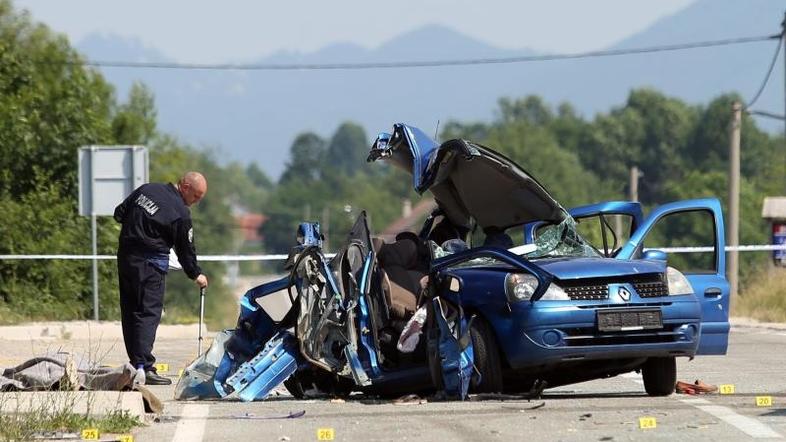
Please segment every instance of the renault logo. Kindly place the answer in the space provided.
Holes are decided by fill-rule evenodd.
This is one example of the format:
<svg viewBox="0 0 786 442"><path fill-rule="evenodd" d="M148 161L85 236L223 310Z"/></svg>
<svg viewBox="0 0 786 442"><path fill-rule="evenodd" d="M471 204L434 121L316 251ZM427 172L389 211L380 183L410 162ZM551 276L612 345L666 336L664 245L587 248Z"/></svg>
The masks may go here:
<svg viewBox="0 0 786 442"><path fill-rule="evenodd" d="M630 301L631 297L631 294L627 289L623 287L619 287L618 290L618 296L624 301Z"/></svg>

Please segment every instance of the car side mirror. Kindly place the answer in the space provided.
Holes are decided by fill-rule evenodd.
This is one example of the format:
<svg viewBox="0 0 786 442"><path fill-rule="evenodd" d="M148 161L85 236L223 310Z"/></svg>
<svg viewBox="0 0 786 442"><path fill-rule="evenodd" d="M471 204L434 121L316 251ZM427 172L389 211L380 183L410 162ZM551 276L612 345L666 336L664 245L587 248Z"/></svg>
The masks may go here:
<svg viewBox="0 0 786 442"><path fill-rule="evenodd" d="M646 250L643 254L641 259L660 261L667 262L667 253L660 250L656 250Z"/></svg>
<svg viewBox="0 0 786 442"><path fill-rule="evenodd" d="M456 293L460 292L463 286L463 281L460 277L450 274L444 275L443 283L443 287L444 287L451 292Z"/></svg>

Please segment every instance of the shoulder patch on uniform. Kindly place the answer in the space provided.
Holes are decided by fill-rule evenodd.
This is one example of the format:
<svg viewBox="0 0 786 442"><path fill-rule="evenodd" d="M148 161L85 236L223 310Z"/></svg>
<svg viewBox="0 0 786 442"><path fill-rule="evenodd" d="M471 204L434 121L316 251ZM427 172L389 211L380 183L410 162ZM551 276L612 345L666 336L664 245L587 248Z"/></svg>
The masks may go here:
<svg viewBox="0 0 786 442"><path fill-rule="evenodd" d="M190 228L188 231L188 241L191 243L193 243L193 228Z"/></svg>
<svg viewBox="0 0 786 442"><path fill-rule="evenodd" d="M159 206L153 201L145 195L140 193L135 202L139 206L145 210L151 217L159 210Z"/></svg>

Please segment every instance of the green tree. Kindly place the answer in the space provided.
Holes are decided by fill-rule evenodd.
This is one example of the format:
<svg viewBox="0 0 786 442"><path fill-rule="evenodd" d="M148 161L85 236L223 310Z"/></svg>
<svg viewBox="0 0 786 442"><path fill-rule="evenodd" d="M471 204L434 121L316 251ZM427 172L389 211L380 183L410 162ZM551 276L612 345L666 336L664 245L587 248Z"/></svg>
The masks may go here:
<svg viewBox="0 0 786 442"><path fill-rule="evenodd" d="M549 107L540 96L530 95L521 99L516 99L502 98L498 101L499 111L499 121L504 124L523 121L538 126L544 126L551 122L553 118L553 113Z"/></svg>
<svg viewBox="0 0 786 442"><path fill-rule="evenodd" d="M199 253L223 253L235 234L228 205L237 189L233 185L239 169L235 164L223 169L208 153L196 151L156 132L156 114L152 92L142 84L133 85L126 103L116 103L112 89L96 70L84 66L81 58L64 37L54 34L44 26L33 22L27 13L15 13L9 0L0 0L0 157L0 213L4 214L0 228L0 254L91 254L90 221L77 213L77 151L80 146L100 144L148 144L151 149L151 178L155 181L174 181L187 169L203 170L209 178L211 191L195 213L195 222L199 227ZM92 316L91 261L2 261L0 266L0 321L7 322L35 319L84 319ZM115 319L119 317L116 263L103 259L99 264L99 287L102 319ZM166 305L170 313L179 309L194 317L197 305L193 282L178 282L176 274L171 280ZM234 310L235 302L221 285L224 264L208 264L204 265L211 278L211 316L217 319L222 310ZM120 226L110 217L98 217L98 254L115 254Z"/></svg>
<svg viewBox="0 0 786 442"><path fill-rule="evenodd" d="M317 135L311 132L307 132L297 136L290 149L290 161L286 166L285 170L280 179L279 183L285 183L299 181L305 184L317 180L321 177L321 173L325 151L325 141Z"/></svg>
<svg viewBox="0 0 786 442"><path fill-rule="evenodd" d="M365 173L373 173L373 169L367 166L366 159L369 149L369 143L365 132L363 128L355 123L347 122L341 124L331 138L326 151L325 163L329 165L336 173L351 177L361 171Z"/></svg>
<svg viewBox="0 0 786 442"><path fill-rule="evenodd" d="M274 184L270 178L265 172L261 170L256 162L253 162L248 164L245 170L246 176L250 179L252 184L256 187L263 190L269 190L273 188Z"/></svg>
<svg viewBox="0 0 786 442"><path fill-rule="evenodd" d="M0 228L0 254L73 253L90 253L90 228L87 219L77 216L77 150L79 146L111 142L112 89L95 70L84 68L81 58L68 44L66 39L33 22L28 15L15 13L9 1L0 0L0 153L0 213L4 214ZM89 282L90 263L86 261L0 261L0 320L85 318L89 316L92 294ZM113 264L104 262L100 264L102 301L110 302L116 283L110 282ZM111 232L103 220L99 225L99 244L106 244ZM117 310L109 303L105 315L113 315ZM102 247L99 253L112 253L107 247Z"/></svg>
<svg viewBox="0 0 786 442"><path fill-rule="evenodd" d="M120 144L136 144L145 145L151 142L156 133L156 124L157 112L155 108L153 92L141 82L135 82L130 90L128 101L119 106L112 121L112 131L116 142Z"/></svg>

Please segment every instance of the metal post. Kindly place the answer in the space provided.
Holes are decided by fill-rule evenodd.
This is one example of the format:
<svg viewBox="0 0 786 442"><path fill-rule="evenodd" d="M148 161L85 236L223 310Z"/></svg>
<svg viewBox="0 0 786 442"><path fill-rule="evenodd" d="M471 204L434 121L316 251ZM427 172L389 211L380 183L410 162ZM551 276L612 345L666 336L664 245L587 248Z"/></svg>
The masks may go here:
<svg viewBox="0 0 786 442"><path fill-rule="evenodd" d="M92 253L93 257L92 262L93 301L94 307L94 320L99 321L99 301L98 278L97 249L97 230L95 204L95 177L96 169L95 165L96 149L95 145L90 147L90 165L91 207L91 226L92 248Z"/></svg>
<svg viewBox="0 0 786 442"><path fill-rule="evenodd" d="M329 239L330 211L327 205L323 207L322 218L322 223L321 227L324 238L323 245L323 250L328 251L329 249Z"/></svg>
<svg viewBox="0 0 786 442"><path fill-rule="evenodd" d="M786 12L784 12L784 19L782 23L782 31L781 38L783 39L784 63L784 117L786 117ZM784 118L784 142L786 145L786 118ZM786 159L786 148L784 148L784 155L785 161ZM786 185L786 175L784 178L784 185ZM786 161L784 163L784 170L786 170Z"/></svg>
<svg viewBox="0 0 786 442"><path fill-rule="evenodd" d="M730 127L729 168L729 225L727 241L727 245L731 246L735 246L739 245L739 200L740 178L740 146L741 112L742 106L740 102L734 102L732 106L733 112L733 116ZM730 291L732 297L738 295L738 274L739 268L738 255L738 251L733 250L728 253L728 278L730 285Z"/></svg>
<svg viewBox="0 0 786 442"><path fill-rule="evenodd" d="M630 201L634 201L634 202L638 201L638 184L640 176L640 172L637 166L632 166L630 169L630 188L629 186L630 193L629 197Z"/></svg>

